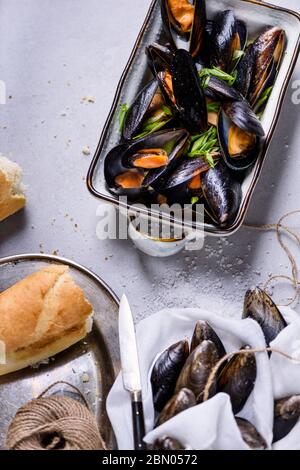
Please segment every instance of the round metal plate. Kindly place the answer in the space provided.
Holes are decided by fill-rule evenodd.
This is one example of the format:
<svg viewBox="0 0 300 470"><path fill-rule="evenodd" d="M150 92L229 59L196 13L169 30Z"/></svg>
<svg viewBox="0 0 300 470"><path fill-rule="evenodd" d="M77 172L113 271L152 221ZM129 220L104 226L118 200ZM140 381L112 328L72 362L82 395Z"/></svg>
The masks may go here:
<svg viewBox="0 0 300 470"><path fill-rule="evenodd" d="M67 264L70 268L70 272L77 284L81 286L94 308L94 322L92 332L82 341L65 351L50 359L49 363L43 364L0 377L0 448L4 447L7 429L10 422L19 407L28 401L36 397L50 385L61 380L66 381L78 387L86 398L92 411L95 414L102 436L110 449L116 447L112 429L107 416L105 407L107 395L120 368L119 361L118 334L117 330L118 298L100 278L85 268L71 261L53 256L34 254L29 254L0 259L0 292L6 289L30 274L50 264ZM67 392L68 387L64 385L58 385L50 393Z"/></svg>

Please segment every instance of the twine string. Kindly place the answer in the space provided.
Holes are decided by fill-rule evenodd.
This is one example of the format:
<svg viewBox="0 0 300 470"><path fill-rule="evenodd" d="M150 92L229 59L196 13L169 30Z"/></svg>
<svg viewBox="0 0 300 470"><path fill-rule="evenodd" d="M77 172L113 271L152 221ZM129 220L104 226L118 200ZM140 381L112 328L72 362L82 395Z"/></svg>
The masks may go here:
<svg viewBox="0 0 300 470"><path fill-rule="evenodd" d="M292 229L283 223L285 219L293 215L300 214L300 210L294 210L285 214L281 217L277 223L265 224L260 225L248 224L244 224L243 227L249 229L261 231L276 230L277 239L282 249L288 257L291 268L291 276L276 274L269 277L264 286L264 289L267 289L271 282L281 279L282 280L287 280L292 283L294 290L294 295L292 299L287 303L281 306L288 306L293 304L297 300L299 296L300 286L300 281L298 277L298 266L295 257L284 240L283 237L284 234L292 237L300 249L300 236Z"/></svg>
<svg viewBox="0 0 300 470"><path fill-rule="evenodd" d="M108 450L99 430L94 416L89 409L88 403L80 390L74 385L64 381L59 381L52 384L48 387L35 399L22 406L17 412L9 427L6 439L6 448L10 450ZM83 400L84 404L72 398L62 395L55 395L45 396L47 392L58 384L64 384L75 390Z"/></svg>

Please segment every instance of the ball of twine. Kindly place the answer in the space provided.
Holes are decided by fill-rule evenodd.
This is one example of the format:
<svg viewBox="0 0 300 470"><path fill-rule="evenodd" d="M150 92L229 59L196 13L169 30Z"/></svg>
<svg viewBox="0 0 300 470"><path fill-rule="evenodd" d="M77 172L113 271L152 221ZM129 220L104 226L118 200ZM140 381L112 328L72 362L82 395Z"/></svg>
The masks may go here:
<svg viewBox="0 0 300 470"><path fill-rule="evenodd" d="M41 396L29 402L20 408L17 412L9 427L6 439L6 448L9 450L103 450L107 448L99 432L96 421L94 417L87 407L78 401L63 395L59 396L58 395L45 397Z"/></svg>

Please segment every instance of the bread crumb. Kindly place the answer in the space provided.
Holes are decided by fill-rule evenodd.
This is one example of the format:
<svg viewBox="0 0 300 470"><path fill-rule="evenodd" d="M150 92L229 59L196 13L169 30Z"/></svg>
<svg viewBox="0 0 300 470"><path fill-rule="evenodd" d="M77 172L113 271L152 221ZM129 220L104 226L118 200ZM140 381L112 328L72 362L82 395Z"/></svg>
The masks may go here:
<svg viewBox="0 0 300 470"><path fill-rule="evenodd" d="M81 103L95 103L95 97L91 95L86 95L88 96L83 96L81 99Z"/></svg>
<svg viewBox="0 0 300 470"><path fill-rule="evenodd" d="M88 146L84 146L82 149L82 154L87 156L91 154L90 149L90 147Z"/></svg>
<svg viewBox="0 0 300 470"><path fill-rule="evenodd" d="M53 256L57 256L58 255L58 251L60 250L53 250L52 253Z"/></svg>
<svg viewBox="0 0 300 470"><path fill-rule="evenodd" d="M90 379L89 374L85 372L85 374L84 372L81 376L81 379L83 383L88 383Z"/></svg>
<svg viewBox="0 0 300 470"><path fill-rule="evenodd" d="M61 114L62 117L68 116L67 115L66 111L62 111Z"/></svg>

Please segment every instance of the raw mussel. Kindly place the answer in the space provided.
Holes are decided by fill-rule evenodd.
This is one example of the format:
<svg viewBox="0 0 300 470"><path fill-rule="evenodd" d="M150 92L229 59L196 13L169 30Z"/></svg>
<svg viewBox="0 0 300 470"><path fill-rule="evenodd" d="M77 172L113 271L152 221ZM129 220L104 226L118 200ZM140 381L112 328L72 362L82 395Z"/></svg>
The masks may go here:
<svg viewBox="0 0 300 470"><path fill-rule="evenodd" d="M169 437L170 436L165 436L161 438L159 438L155 441L151 447L151 450L159 450L170 451L185 450L185 448L177 439Z"/></svg>
<svg viewBox="0 0 300 470"><path fill-rule="evenodd" d="M187 47L193 58L197 58L202 50L203 50L206 37L206 9L205 0L161 0L161 7L163 22L171 40L176 48L178 41L174 34L179 35L180 38L187 43Z"/></svg>
<svg viewBox="0 0 300 470"><path fill-rule="evenodd" d="M258 113L258 102L264 92L273 85L282 57L285 45L285 33L280 27L273 27L260 34L258 38L248 47L244 56L239 63L237 70L237 78L235 86L247 99L250 105Z"/></svg>
<svg viewBox="0 0 300 470"><path fill-rule="evenodd" d="M229 72L233 69L235 62L235 52L244 49L247 39L247 29L245 24L241 21L237 20L232 10L226 10L226 11L219 12L214 20L212 32L210 38L210 63L211 67L216 67L224 71Z"/></svg>
<svg viewBox="0 0 300 470"><path fill-rule="evenodd" d="M285 437L293 428L297 423L300 416L300 395L293 395L295 396L286 397L275 401L274 413L273 443Z"/></svg>
<svg viewBox="0 0 300 470"><path fill-rule="evenodd" d="M213 342L209 340L204 340L201 344L194 349L188 358L181 372L176 385L176 391L180 391L183 387L192 390L197 399L198 402L202 402L203 398L203 393L212 369L220 359L220 357L217 348ZM209 396L212 397L215 393L215 383L213 383L209 391Z"/></svg>
<svg viewBox="0 0 300 470"><path fill-rule="evenodd" d="M242 197L241 184L230 171L221 159L216 165L215 168L211 168L206 172L201 174L201 185L206 204L206 210L214 222L221 227L227 227L235 218L239 209Z"/></svg>
<svg viewBox="0 0 300 470"><path fill-rule="evenodd" d="M132 142L119 145L110 151L106 157L104 165L104 174L109 190L113 193L119 195L125 195L130 198L135 199L146 192L150 184L163 174L170 165L181 156L185 148L189 135L184 129L174 129L157 132Z"/></svg>
<svg viewBox="0 0 300 470"><path fill-rule="evenodd" d="M127 112L126 115L123 126L122 135L125 140L130 140L134 138L139 138L159 130L171 121L172 117L172 111L166 104L163 96L160 90L157 79L153 79L141 90Z"/></svg>
<svg viewBox="0 0 300 470"><path fill-rule="evenodd" d="M167 421L181 412L191 407L196 405L196 399L194 393L190 389L186 388L181 388L167 403L158 417L156 421L155 426L157 427Z"/></svg>
<svg viewBox="0 0 300 470"><path fill-rule="evenodd" d="M254 387L257 371L255 355L252 353L248 353L244 354L238 354L232 357L221 371L218 377L217 386L218 392L222 392L226 393L230 396L233 413L236 414L241 411L249 397ZM246 346L241 349L246 349L250 347Z"/></svg>
<svg viewBox="0 0 300 470"><path fill-rule="evenodd" d="M224 346L222 342L217 334L207 321L199 320L196 324L193 334L191 342L191 352L204 341L209 340L213 342L217 348L218 352L220 358L224 356L226 353Z"/></svg>
<svg viewBox="0 0 300 470"><path fill-rule="evenodd" d="M253 425L247 420L242 418L236 417L236 422L241 433L243 439L250 448L254 450L262 450L267 448L267 444L265 440L257 430L254 425Z"/></svg>
<svg viewBox="0 0 300 470"><path fill-rule="evenodd" d="M259 324L263 332L268 346L287 325L287 324L282 315L273 301L266 292L258 287L247 291L245 296L244 305L243 318L251 318Z"/></svg>
<svg viewBox="0 0 300 470"><path fill-rule="evenodd" d="M151 376L151 380L153 396L154 407L156 411L160 412L172 396L176 385L176 382L183 366L189 354L189 345L187 340L182 340L172 345L162 353L156 361L153 368Z"/></svg>

